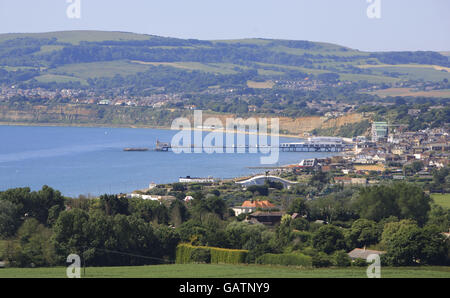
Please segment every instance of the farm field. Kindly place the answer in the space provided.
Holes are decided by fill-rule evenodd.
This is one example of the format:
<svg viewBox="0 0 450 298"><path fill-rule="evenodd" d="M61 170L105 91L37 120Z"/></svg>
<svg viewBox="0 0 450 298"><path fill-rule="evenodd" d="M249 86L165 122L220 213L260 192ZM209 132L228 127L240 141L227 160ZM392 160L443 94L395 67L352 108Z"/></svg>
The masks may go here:
<svg viewBox="0 0 450 298"><path fill-rule="evenodd" d="M434 201L437 204L445 208L450 209L450 194L432 194L431 197Z"/></svg>
<svg viewBox="0 0 450 298"><path fill-rule="evenodd" d="M261 265L228 265L206 264L176 264L174 265L160 265L128 267L92 267L86 268L86 278L201 278L366 278L366 267L309 269L292 267ZM387 278L450 278L450 267L402 267L398 268L381 268L381 276ZM8 268L0 269L0 278L66 278L66 267L56 267L54 268ZM83 269L81 272L83 278Z"/></svg>

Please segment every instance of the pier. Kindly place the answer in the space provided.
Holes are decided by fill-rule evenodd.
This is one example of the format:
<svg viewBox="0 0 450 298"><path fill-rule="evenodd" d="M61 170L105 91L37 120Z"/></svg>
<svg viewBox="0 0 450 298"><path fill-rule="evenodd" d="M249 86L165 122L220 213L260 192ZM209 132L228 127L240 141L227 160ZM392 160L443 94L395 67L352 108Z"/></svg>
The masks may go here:
<svg viewBox="0 0 450 298"><path fill-rule="evenodd" d="M197 145L183 146L171 146L171 143L156 141L156 147L152 150L156 151L167 152L171 149L187 149L185 148L193 149L197 148L206 149L220 149L225 150L231 148L235 150L243 149L246 153L251 149L255 150L262 149L272 149L277 148L284 152L342 152L347 149L353 148L353 144L346 144L342 138L332 137L318 137L314 138L310 138L304 142L282 143L277 146L277 147L269 145L236 145L210 146Z"/></svg>

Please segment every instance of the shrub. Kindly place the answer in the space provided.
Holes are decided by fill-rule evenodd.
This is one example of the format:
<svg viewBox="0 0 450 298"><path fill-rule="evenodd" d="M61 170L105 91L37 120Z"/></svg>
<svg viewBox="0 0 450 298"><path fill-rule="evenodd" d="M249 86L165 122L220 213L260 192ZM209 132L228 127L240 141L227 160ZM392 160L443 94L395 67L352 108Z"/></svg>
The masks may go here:
<svg viewBox="0 0 450 298"><path fill-rule="evenodd" d="M178 244L176 252L176 264L195 263L199 262L212 263L219 263L234 264L245 263L247 256L248 252L247 250L243 250L227 249L211 247L201 246L193 246L189 244Z"/></svg>
<svg viewBox="0 0 450 298"><path fill-rule="evenodd" d="M305 231L309 230L309 225L310 227L309 221L304 218L303 218L299 217L301 218L297 218L293 220L292 220L291 224L292 228L301 231Z"/></svg>
<svg viewBox="0 0 450 298"><path fill-rule="evenodd" d="M366 260L361 258L359 258L355 259L352 263L352 266L361 267L369 266L368 265L368 264Z"/></svg>
<svg viewBox="0 0 450 298"><path fill-rule="evenodd" d="M234 264L245 263L247 257L248 251L248 250L227 249L210 247L211 257L211 263L217 263Z"/></svg>
<svg viewBox="0 0 450 298"><path fill-rule="evenodd" d="M341 250L342 251L336 251L333 255L332 257L333 265L339 267L346 267L351 266L351 259L346 252Z"/></svg>
<svg viewBox="0 0 450 298"><path fill-rule="evenodd" d="M260 264L280 265L289 266L295 266L312 267L312 257L299 253L287 253L285 254L265 254L257 259L257 263Z"/></svg>
<svg viewBox="0 0 450 298"><path fill-rule="evenodd" d="M200 247L196 247L198 248L194 248L191 252L191 260L195 263L210 263L211 259L211 254L209 249L207 249Z"/></svg>
<svg viewBox="0 0 450 298"><path fill-rule="evenodd" d="M332 262L329 256L326 254L322 252L319 252L319 253L313 256L312 259L312 265L315 267L330 267L332 264Z"/></svg>
<svg viewBox="0 0 450 298"><path fill-rule="evenodd" d="M303 243L307 243L308 245L311 241L313 234L309 232L303 231L293 231L292 234L292 238L297 239L298 239Z"/></svg>

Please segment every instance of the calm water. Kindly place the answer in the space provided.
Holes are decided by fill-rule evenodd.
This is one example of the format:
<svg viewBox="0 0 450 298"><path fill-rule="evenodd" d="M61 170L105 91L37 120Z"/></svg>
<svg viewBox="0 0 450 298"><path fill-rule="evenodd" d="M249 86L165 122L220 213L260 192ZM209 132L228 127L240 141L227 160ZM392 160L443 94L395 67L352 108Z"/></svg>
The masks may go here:
<svg viewBox="0 0 450 298"><path fill-rule="evenodd" d="M0 126L0 190L16 187L28 186L35 190L40 189L45 184L57 189L67 196L76 196L83 194L121 193L147 187L150 182L161 183L177 182L179 177L186 176L228 178L263 172L264 170L247 169L251 166L260 166L260 154L176 154L172 152L123 152L124 147L154 147L156 140L169 142L176 131L149 129L66 127L44 127ZM280 152L279 165L297 163L304 158L326 156L326 153L306 153ZM279 142L292 142L297 140L281 138Z"/></svg>

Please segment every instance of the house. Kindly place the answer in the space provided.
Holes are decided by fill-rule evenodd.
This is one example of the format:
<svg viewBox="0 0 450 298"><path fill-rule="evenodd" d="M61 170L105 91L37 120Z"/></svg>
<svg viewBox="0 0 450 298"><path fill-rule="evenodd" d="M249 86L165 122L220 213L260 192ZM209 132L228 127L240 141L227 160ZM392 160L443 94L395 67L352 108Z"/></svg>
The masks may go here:
<svg viewBox="0 0 450 298"><path fill-rule="evenodd" d="M446 232L442 233L446 238L450 238L450 228L448 233L444 233Z"/></svg>
<svg viewBox="0 0 450 298"><path fill-rule="evenodd" d="M192 201L194 198L191 196L186 196L184 199L184 200L186 203Z"/></svg>
<svg viewBox="0 0 450 298"><path fill-rule="evenodd" d="M251 213L257 210L257 209L268 210L272 209L276 207L275 205L266 200L262 201L256 201L252 200L250 201L245 201L241 206L233 207L232 209L235 213L236 217L237 216L243 213Z"/></svg>
<svg viewBox="0 0 450 298"><path fill-rule="evenodd" d="M365 248L365 247L363 248L356 248L350 252L348 253L349 257L353 260L358 259L367 259L368 256L373 254L380 255L387 253L383 251L371 250Z"/></svg>
<svg viewBox="0 0 450 298"><path fill-rule="evenodd" d="M168 204L176 200L176 197L172 196L167 196L151 195L147 195L141 194L134 193L126 195L127 198L139 198L144 200L148 200L157 201L161 204L165 203Z"/></svg>
<svg viewBox="0 0 450 298"><path fill-rule="evenodd" d="M97 104L102 105L110 105L111 101L110 103L110 100L102 100Z"/></svg>
<svg viewBox="0 0 450 298"><path fill-rule="evenodd" d="M301 167L315 167L317 164L317 159L305 159L301 161L298 166Z"/></svg>
<svg viewBox="0 0 450 298"><path fill-rule="evenodd" d="M219 180L211 177L206 178L202 178L196 177L187 176L185 177L180 177L179 180L180 183L213 183L218 181Z"/></svg>
<svg viewBox="0 0 450 298"><path fill-rule="evenodd" d="M249 218L250 222L255 222L260 223L266 225L274 225L280 222L282 217L284 214L284 212L263 212L259 211L253 213L249 215Z"/></svg>

